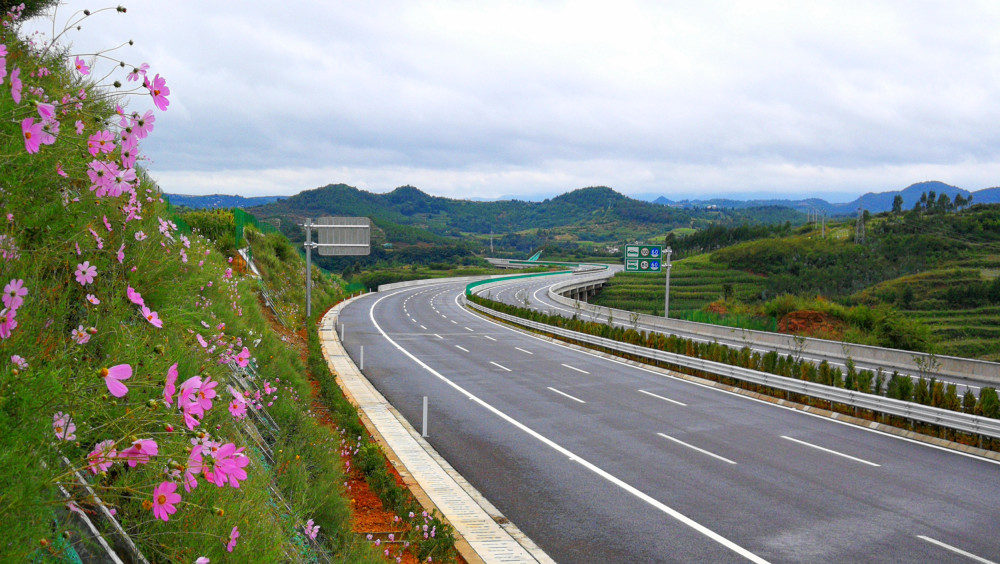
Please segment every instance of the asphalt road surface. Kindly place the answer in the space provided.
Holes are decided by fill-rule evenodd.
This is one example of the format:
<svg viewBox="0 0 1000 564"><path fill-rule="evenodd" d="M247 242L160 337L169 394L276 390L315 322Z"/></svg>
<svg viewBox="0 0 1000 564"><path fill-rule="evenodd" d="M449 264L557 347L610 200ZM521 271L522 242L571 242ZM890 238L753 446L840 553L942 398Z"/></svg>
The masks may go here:
<svg viewBox="0 0 1000 564"><path fill-rule="evenodd" d="M429 442L507 517L558 562L1000 562L1000 464L860 428L686 381L545 341L488 321L458 305L465 284L444 283L365 296L341 312L346 348L358 364L364 347L364 374L416 429L420 429L422 396L429 396Z"/></svg>

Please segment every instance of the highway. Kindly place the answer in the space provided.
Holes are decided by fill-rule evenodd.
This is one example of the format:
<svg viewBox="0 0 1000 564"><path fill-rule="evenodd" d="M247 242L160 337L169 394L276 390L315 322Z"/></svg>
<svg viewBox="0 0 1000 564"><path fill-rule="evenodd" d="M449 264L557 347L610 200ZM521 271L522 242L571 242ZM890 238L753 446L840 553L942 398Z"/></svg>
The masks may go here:
<svg viewBox="0 0 1000 564"><path fill-rule="evenodd" d="M422 396L430 397L429 443L513 522L558 562L1000 562L1000 541L995 532L1000 519L1000 464L990 461L875 432L675 378L660 370L639 368L522 333L482 318L459 305L465 284L443 283L369 295L346 307L340 317L346 348L357 364L364 348L364 374L416 429L420 429Z"/></svg>
<svg viewBox="0 0 1000 564"><path fill-rule="evenodd" d="M591 320L602 323L607 323L607 317L603 315L594 315L592 306L582 301L579 309L555 301L548 294L548 288L554 284L566 280L567 276L554 276L550 277L521 279L497 285L491 285L488 289L477 292L495 300L555 315L570 317L577 314L581 319ZM763 354L770 352L769 348L754 345L751 341L744 339L739 329L734 329L731 337L715 339L700 335L693 330L679 329L669 333L700 342L710 342L714 340L731 347L739 348L750 346L751 350ZM985 386L997 387L996 383L972 377L964 377L956 375L944 376L938 375L936 379L946 384L955 383L960 397L969 388L978 396L981 388ZM791 350L778 350L782 354L800 355L817 365L824 361L847 372L844 355L826 355L808 351L801 353ZM624 327L636 327L640 330L652 331L656 330L641 323L633 324L629 318L625 315L611 319L614 325ZM855 364L858 370L865 369L876 371L880 366L856 359ZM920 374L901 370L898 372L917 378ZM886 374L886 382L894 370L883 368ZM621 266L611 266L612 270L620 270ZM691 328L699 325L691 323Z"/></svg>

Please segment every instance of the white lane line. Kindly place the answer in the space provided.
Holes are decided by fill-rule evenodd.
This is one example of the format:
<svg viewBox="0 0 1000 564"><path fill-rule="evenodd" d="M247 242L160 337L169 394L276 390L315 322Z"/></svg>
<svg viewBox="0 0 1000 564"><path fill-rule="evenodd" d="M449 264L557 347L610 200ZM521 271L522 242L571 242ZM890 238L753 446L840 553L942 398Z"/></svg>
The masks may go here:
<svg viewBox="0 0 1000 564"><path fill-rule="evenodd" d="M447 316L443 314L441 314L442 317L446 319L447 319Z"/></svg>
<svg viewBox="0 0 1000 564"><path fill-rule="evenodd" d="M985 564L998 564L993 561L983 558L942 542L923 535L917 535L917 537L923 540L939 546L953 552L961 555L978 562Z"/></svg>
<svg viewBox="0 0 1000 564"><path fill-rule="evenodd" d="M433 335L439 339L443 339L444 338L440 336L442 335L436 334Z"/></svg>
<svg viewBox="0 0 1000 564"><path fill-rule="evenodd" d="M426 330L427 330L427 327L423 325L420 325L421 329Z"/></svg>
<svg viewBox="0 0 1000 564"><path fill-rule="evenodd" d="M552 387L546 388L556 393L566 397L582 404L586 403L585 401L563 392Z"/></svg>
<svg viewBox="0 0 1000 564"><path fill-rule="evenodd" d="M590 374L590 373L586 371L572 366L564 363L561 364L561 365L572 370L583 373L584 374Z"/></svg>
<svg viewBox="0 0 1000 564"><path fill-rule="evenodd" d="M418 321L416 319L411 317L410 319L415 323Z"/></svg>
<svg viewBox="0 0 1000 564"><path fill-rule="evenodd" d="M676 443L697 451L717 459L733 465L737 464L736 462L710 452L685 442L668 435L661 433L656 433L662 437L668 439Z"/></svg>
<svg viewBox="0 0 1000 564"><path fill-rule="evenodd" d="M880 467L880 465L869 461L858 458L842 453L819 446L803 441L783 435L781 438L797 443L832 454L836 455L868 465L875 467Z"/></svg>
<svg viewBox="0 0 1000 564"><path fill-rule="evenodd" d="M511 372L511 369L492 361L490 361L490 363L506 371Z"/></svg>
<svg viewBox="0 0 1000 564"><path fill-rule="evenodd" d="M457 321L453 320L449 320L454 324L458 324Z"/></svg>
<svg viewBox="0 0 1000 564"><path fill-rule="evenodd" d="M638 390L639 392L662 400L681 406L687 406L687 404L662 396L643 390Z"/></svg>
<svg viewBox="0 0 1000 564"><path fill-rule="evenodd" d="M473 332L474 330L466 326L467 327L463 327L468 331Z"/></svg>
<svg viewBox="0 0 1000 564"><path fill-rule="evenodd" d="M515 347L515 349L530 355L534 355L533 354L532 352L525 349L519 347Z"/></svg>
<svg viewBox="0 0 1000 564"><path fill-rule="evenodd" d="M744 400L784 410L801 416L813 418L828 423L879 436L887 439L905 442L919 447L932 449L990 464L1000 466L1000 461L934 444L929 443L836 419L832 419L824 415L800 410L794 407L775 403L706 384L671 375L661 370L646 366L634 365L624 359L604 356L592 350L576 349L579 353L614 364L623 369L633 369L689 385L695 386L716 393L720 393ZM511 333L533 339L542 343L552 343L544 338L486 318L469 309L462 309L464 313ZM454 295L453 302L460 308L464 307L459 300L463 294L459 293Z"/></svg>
<svg viewBox="0 0 1000 564"><path fill-rule="evenodd" d="M488 335L484 335L484 338L488 339L495 342L497 341L496 339Z"/></svg>
<svg viewBox="0 0 1000 564"><path fill-rule="evenodd" d="M469 352L469 350L459 345L455 345L456 347L457 348L465 352Z"/></svg>
<svg viewBox="0 0 1000 564"><path fill-rule="evenodd" d="M372 323L382 336L397 349L430 373L484 408L546 445L583 466L597 475L720 545L757 564L768 564L768 561L688 517L611 474L583 458L577 457L574 453L515 419L492 405L472 394L457 384L445 377L395 342L383 331L374 318L374 307L392 293L372 303L369 314Z"/></svg>

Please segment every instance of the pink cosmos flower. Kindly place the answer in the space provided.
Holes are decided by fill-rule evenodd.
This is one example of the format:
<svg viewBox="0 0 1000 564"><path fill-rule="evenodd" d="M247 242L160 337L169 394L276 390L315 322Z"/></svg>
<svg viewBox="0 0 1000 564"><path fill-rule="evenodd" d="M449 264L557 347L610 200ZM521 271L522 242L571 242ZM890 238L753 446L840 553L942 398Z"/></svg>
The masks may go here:
<svg viewBox="0 0 1000 564"><path fill-rule="evenodd" d="M196 334L196 337L200 345L204 348L205 348L209 345L208 344L205 340L200 334Z"/></svg>
<svg viewBox="0 0 1000 564"><path fill-rule="evenodd" d="M149 68L149 65L147 63L143 63L137 68L133 68L133 72L127 76L127 80L132 81L139 81L140 76L145 77L146 72Z"/></svg>
<svg viewBox="0 0 1000 564"><path fill-rule="evenodd" d="M147 236L144 232L140 230L135 233L134 236L137 241L141 241L146 239L148 237Z"/></svg>
<svg viewBox="0 0 1000 564"><path fill-rule="evenodd" d="M81 120L77 120L75 123L75 128L77 135L82 135L85 125L85 123Z"/></svg>
<svg viewBox="0 0 1000 564"><path fill-rule="evenodd" d="M90 67L79 57L75 57L75 69L83 75L88 75L90 72Z"/></svg>
<svg viewBox="0 0 1000 564"><path fill-rule="evenodd" d="M161 519L165 522L169 520L169 515L174 514L176 510L175 504L181 501L181 496L176 493L177 485L172 482L161 482L154 490L153 508L154 516Z"/></svg>
<svg viewBox="0 0 1000 564"><path fill-rule="evenodd" d="M87 294L86 297L87 301L94 305L98 305L101 303L100 301L95 295L91 294Z"/></svg>
<svg viewBox="0 0 1000 564"><path fill-rule="evenodd" d="M92 283L97 274L97 271L95 266L90 265L89 261L85 261L78 265L75 274L76 279L81 285L85 286L90 283Z"/></svg>
<svg viewBox="0 0 1000 564"><path fill-rule="evenodd" d="M120 264L123 263L124 255L125 244L123 243L118 250L116 254L116 257Z"/></svg>
<svg viewBox="0 0 1000 564"><path fill-rule="evenodd" d="M113 142L114 136L110 131L102 130L91 135L88 139L88 151L93 156L97 156L98 152L109 153L115 149L115 143Z"/></svg>
<svg viewBox="0 0 1000 564"><path fill-rule="evenodd" d="M0 311L0 338L5 339L9 338L13 330L17 327L16 314L16 310L10 310L6 308Z"/></svg>
<svg viewBox="0 0 1000 564"><path fill-rule="evenodd" d="M247 410L245 401L241 398L234 398L230 403L228 409L231 414L234 418L238 420L244 418L246 415Z"/></svg>
<svg viewBox="0 0 1000 564"><path fill-rule="evenodd" d="M232 552L235 547L237 540L239 536L238 527L235 525L231 531L229 541L227 544L226 548L228 552Z"/></svg>
<svg viewBox="0 0 1000 564"><path fill-rule="evenodd" d="M148 79L146 79L146 85L153 99L154 104L160 111L165 111L169 105L169 101L166 97L170 94L170 90L166 85L166 81L157 74L154 79L151 85L148 83Z"/></svg>
<svg viewBox="0 0 1000 564"><path fill-rule="evenodd" d="M304 527L305 533L309 538L315 540L316 537L321 526L315 525L313 519L309 519Z"/></svg>
<svg viewBox="0 0 1000 564"><path fill-rule="evenodd" d="M16 354L11 356L11 363L16 366L21 370L26 370L28 367L28 362L22 357Z"/></svg>
<svg viewBox="0 0 1000 564"><path fill-rule="evenodd" d="M195 401L197 401L202 412L203 413L211 409L213 405L211 400L217 396L217 393L215 389L218 385L218 382L212 381L210 375L204 379L193 397Z"/></svg>
<svg viewBox="0 0 1000 564"><path fill-rule="evenodd" d="M57 412L53 417L53 429L57 438L64 441L72 441L76 439L75 433L76 427L75 423L73 423L69 414L65 414L61 412Z"/></svg>
<svg viewBox="0 0 1000 564"><path fill-rule="evenodd" d="M100 375L104 380L109 392L115 397L122 397L127 394L128 388L120 381L129 379L132 375L132 367L127 364L121 364L108 368L101 368Z"/></svg>
<svg viewBox="0 0 1000 564"><path fill-rule="evenodd" d="M42 130L42 123L34 123L34 118L25 118L21 123L22 133L24 140L26 151L30 154L39 153L43 133Z"/></svg>
<svg viewBox="0 0 1000 564"><path fill-rule="evenodd" d="M227 279L231 279L233 275L233 273L232 268L227 268L223 274L223 278Z"/></svg>
<svg viewBox="0 0 1000 564"><path fill-rule="evenodd" d="M44 103L37 103L36 109L40 117L44 120L49 120L54 118L54 107L52 104Z"/></svg>
<svg viewBox="0 0 1000 564"><path fill-rule="evenodd" d="M154 128L155 120L155 114L149 109L143 116L136 119L135 124L135 134L138 139L145 139Z"/></svg>
<svg viewBox="0 0 1000 564"><path fill-rule="evenodd" d="M5 306L12 310L16 310L22 305L24 296L29 292L24 286L24 279L12 279L3 289L2 301Z"/></svg>
<svg viewBox="0 0 1000 564"><path fill-rule="evenodd" d="M198 483L196 477L206 469L203 463L203 458L202 449L194 447L191 452L184 471L183 478L183 484L187 493L196 488Z"/></svg>
<svg viewBox="0 0 1000 564"><path fill-rule="evenodd" d="M23 84L19 77L20 73L20 68L16 68L10 73L11 87L11 91L12 97L16 104L20 104L22 97L22 92Z"/></svg>
<svg viewBox="0 0 1000 564"><path fill-rule="evenodd" d="M95 475L103 471L107 471L112 465L117 455L115 448L115 442L109 439L98 443L92 451L88 454L89 468L91 472Z"/></svg>
<svg viewBox="0 0 1000 564"><path fill-rule="evenodd" d="M244 447L237 448L234 443L227 443L212 454L215 459L215 466L213 472L213 481L217 486L222 487L228 481L233 488L240 488L239 481L246 480L247 475L244 469L249 463L249 458L243 454Z"/></svg>
<svg viewBox="0 0 1000 564"><path fill-rule="evenodd" d="M164 390L163 392L164 400L167 406L171 406L174 393L176 392L176 388L175 384L179 374L177 368L179 363L174 363L168 370Z"/></svg>
<svg viewBox="0 0 1000 564"><path fill-rule="evenodd" d="M178 404L181 408L186 425L191 429L199 425L198 418L203 417L204 412L198 400L198 392L202 384L202 379L198 376L193 376L181 384L178 400Z"/></svg>
<svg viewBox="0 0 1000 564"><path fill-rule="evenodd" d="M162 328L163 322L159 317L157 312L151 310L147 307L144 304L141 308L141 313L146 320L155 327Z"/></svg>
<svg viewBox="0 0 1000 564"><path fill-rule="evenodd" d="M153 439L140 439L133 442L129 448L119 452L118 457L126 460L129 467L135 467L139 464L147 464L152 456L158 455L158 445Z"/></svg>
<svg viewBox="0 0 1000 564"><path fill-rule="evenodd" d="M195 564L208 564L210 563L210 559L208 557L202 556L195 560Z"/></svg>
<svg viewBox="0 0 1000 564"><path fill-rule="evenodd" d="M237 364L241 367L245 367L248 365L250 357L250 352L247 347L243 347L236 357Z"/></svg>
<svg viewBox="0 0 1000 564"><path fill-rule="evenodd" d="M91 336L84 328L81 324L78 328L71 330L71 337L76 343L81 345L85 344L90 340Z"/></svg>
<svg viewBox="0 0 1000 564"><path fill-rule="evenodd" d="M144 301L140 293L134 290L131 286L127 286L127 296L130 301L135 304L141 306L139 307L145 306Z"/></svg>
<svg viewBox="0 0 1000 564"><path fill-rule="evenodd" d="M68 175L64 170L62 167L61 163L57 163L56 170L57 174L67 179Z"/></svg>

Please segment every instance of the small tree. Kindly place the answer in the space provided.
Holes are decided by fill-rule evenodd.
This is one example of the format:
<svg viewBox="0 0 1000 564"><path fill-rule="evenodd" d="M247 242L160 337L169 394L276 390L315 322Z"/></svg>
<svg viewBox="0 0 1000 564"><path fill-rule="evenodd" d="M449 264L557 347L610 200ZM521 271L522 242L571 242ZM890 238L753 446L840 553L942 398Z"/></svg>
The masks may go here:
<svg viewBox="0 0 1000 564"><path fill-rule="evenodd" d="M976 409L977 398L970 388L967 388L962 400L962 408L964 412L970 414L975 413Z"/></svg>
<svg viewBox="0 0 1000 564"><path fill-rule="evenodd" d="M995 388L990 387L986 387L981 390L978 404L976 410L977 414L987 417L994 418L1000 418L1000 399Z"/></svg>
<svg viewBox="0 0 1000 564"><path fill-rule="evenodd" d="M892 207L892 214L897 215L902 212L903 198L900 194L896 194L893 200Z"/></svg>

